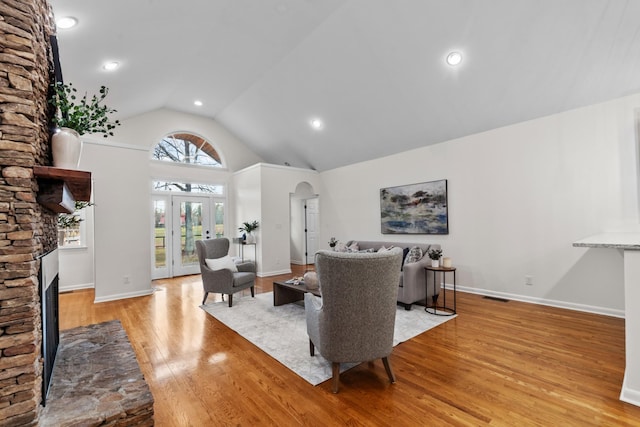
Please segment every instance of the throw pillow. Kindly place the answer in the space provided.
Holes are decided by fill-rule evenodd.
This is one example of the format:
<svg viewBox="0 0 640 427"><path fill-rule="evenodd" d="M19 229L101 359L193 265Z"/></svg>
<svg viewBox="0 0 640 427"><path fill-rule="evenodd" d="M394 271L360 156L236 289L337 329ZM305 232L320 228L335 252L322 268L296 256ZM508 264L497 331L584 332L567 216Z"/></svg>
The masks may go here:
<svg viewBox="0 0 640 427"><path fill-rule="evenodd" d="M318 289L319 287L319 283L316 272L306 272L303 277L304 285L305 285L307 289Z"/></svg>
<svg viewBox="0 0 640 427"><path fill-rule="evenodd" d="M358 252L359 250L359 246L358 242L352 242L352 244L347 247L347 252Z"/></svg>
<svg viewBox="0 0 640 427"><path fill-rule="evenodd" d="M342 242L338 242L335 248L335 251L338 252L347 252L347 248L346 244Z"/></svg>
<svg viewBox="0 0 640 427"><path fill-rule="evenodd" d="M388 250L385 246L381 246L378 250L377 252L384 252Z"/></svg>
<svg viewBox="0 0 640 427"><path fill-rule="evenodd" d="M422 258L423 254L421 248L417 246L413 246L409 251L405 259L405 264L413 263L418 261Z"/></svg>
<svg viewBox="0 0 640 427"><path fill-rule="evenodd" d="M238 272L236 265L231 257L227 255L223 257L215 259L205 259L205 262L210 269L216 271L224 269L232 270L230 271L234 272Z"/></svg>

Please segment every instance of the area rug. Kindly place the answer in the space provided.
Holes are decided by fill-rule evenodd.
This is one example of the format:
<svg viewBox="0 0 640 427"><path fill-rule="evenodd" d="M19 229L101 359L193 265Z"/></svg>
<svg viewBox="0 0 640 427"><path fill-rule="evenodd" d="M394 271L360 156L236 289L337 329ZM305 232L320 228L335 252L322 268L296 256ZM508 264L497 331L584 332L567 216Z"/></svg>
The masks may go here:
<svg viewBox="0 0 640 427"><path fill-rule="evenodd" d="M300 303L289 304L273 307L273 293L258 293L255 298L248 296L233 299L233 307L229 308L227 301L216 302L202 305L201 308L313 385L319 384L332 377L331 364L316 351L314 358L310 356L304 308ZM398 306L395 325L394 346L410 339L455 317L456 316L437 316L425 312L424 307L414 306L412 310L405 310L404 307ZM342 364L341 371L342 372L358 364Z"/></svg>

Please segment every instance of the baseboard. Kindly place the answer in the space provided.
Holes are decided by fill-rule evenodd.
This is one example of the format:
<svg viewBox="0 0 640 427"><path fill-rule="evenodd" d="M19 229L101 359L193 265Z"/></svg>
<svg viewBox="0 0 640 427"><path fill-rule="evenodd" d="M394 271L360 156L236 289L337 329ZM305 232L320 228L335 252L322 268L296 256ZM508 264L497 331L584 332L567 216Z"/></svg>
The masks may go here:
<svg viewBox="0 0 640 427"><path fill-rule="evenodd" d="M567 309L584 312L620 318L625 318L624 310L619 310L602 307L593 306L546 299L542 298L532 297L489 290L468 287L457 285L456 287L457 291L481 295L501 298L509 300L519 301L529 303ZM453 289L453 284L446 284L446 289Z"/></svg>
<svg viewBox="0 0 640 427"><path fill-rule="evenodd" d="M141 291L132 292L128 293L116 294L100 297L96 297L94 300L94 303L98 303L118 300L137 297L151 295L155 292L153 288L149 288Z"/></svg>
<svg viewBox="0 0 640 427"><path fill-rule="evenodd" d="M59 292L61 293L66 292L70 292L78 290L89 289L93 289L94 287L94 283L86 283L84 284L71 285L61 286L59 288Z"/></svg>
<svg viewBox="0 0 640 427"><path fill-rule="evenodd" d="M620 396L620 400L625 402L636 406L640 406L640 391L631 389L626 386L627 380L626 372L625 374L623 384Z"/></svg>
<svg viewBox="0 0 640 427"><path fill-rule="evenodd" d="M286 269L284 270L275 271L269 272L258 272L256 275L259 277L267 277L285 274L290 274L292 273L291 269Z"/></svg>

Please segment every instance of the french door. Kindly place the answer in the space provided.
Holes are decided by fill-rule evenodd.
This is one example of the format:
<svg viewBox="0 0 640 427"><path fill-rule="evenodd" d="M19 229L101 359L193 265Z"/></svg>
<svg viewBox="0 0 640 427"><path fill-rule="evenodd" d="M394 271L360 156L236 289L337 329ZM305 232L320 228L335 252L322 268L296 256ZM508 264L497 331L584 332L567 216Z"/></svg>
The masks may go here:
<svg viewBox="0 0 640 427"><path fill-rule="evenodd" d="M179 276L200 273L195 243L199 240L224 236L224 201L218 198L202 194L195 195L182 193L178 195L159 195L153 196L153 254L152 275L153 279Z"/></svg>

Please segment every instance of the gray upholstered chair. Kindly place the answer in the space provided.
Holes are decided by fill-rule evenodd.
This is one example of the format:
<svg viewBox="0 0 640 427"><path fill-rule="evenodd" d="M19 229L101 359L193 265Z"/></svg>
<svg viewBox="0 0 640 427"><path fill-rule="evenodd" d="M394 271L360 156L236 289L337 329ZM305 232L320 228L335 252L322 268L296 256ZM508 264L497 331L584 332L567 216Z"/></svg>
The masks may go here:
<svg viewBox="0 0 640 427"><path fill-rule="evenodd" d="M206 260L209 259L219 260L228 256L230 242L227 238L216 238L196 241L196 249L199 261L204 291L204 296L202 304L205 304L209 292L227 294L229 307L232 307L232 294L250 287L252 297L255 297L254 289L256 274L255 262L245 262L236 264L237 272L225 268L217 270L212 270L207 264Z"/></svg>
<svg viewBox="0 0 640 427"><path fill-rule="evenodd" d="M318 298L309 293L305 293L305 306L308 336L310 340L310 352L313 357L316 347L322 356L332 363L333 392L337 394L339 385L340 363L372 361L381 358L390 381L394 383L395 379L388 357L392 353L398 288L398 272L401 266L402 251L399 247L382 253L344 253L328 251L320 251L316 253L315 262L322 298Z"/></svg>

